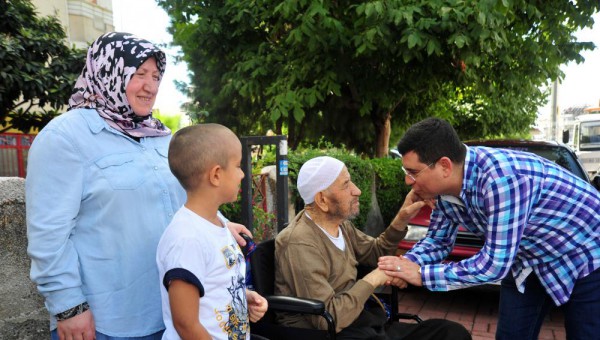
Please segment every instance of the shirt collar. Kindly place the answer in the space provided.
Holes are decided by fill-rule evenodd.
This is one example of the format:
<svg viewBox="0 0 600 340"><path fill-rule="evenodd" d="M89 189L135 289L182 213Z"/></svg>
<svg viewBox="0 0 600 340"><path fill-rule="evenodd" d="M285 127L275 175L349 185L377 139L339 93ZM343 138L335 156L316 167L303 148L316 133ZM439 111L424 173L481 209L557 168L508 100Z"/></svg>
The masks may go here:
<svg viewBox="0 0 600 340"><path fill-rule="evenodd" d="M110 126L107 121L100 116L95 109L83 109L86 111L81 114L87 123L89 128L92 133L96 134L105 129L110 132L118 135L125 136L122 132ZM143 140L146 138L142 138L139 140Z"/></svg>
<svg viewBox="0 0 600 340"><path fill-rule="evenodd" d="M450 195L440 195L440 199L450 203L453 204L459 205L460 206L465 207L465 205L462 200L457 197Z"/></svg>

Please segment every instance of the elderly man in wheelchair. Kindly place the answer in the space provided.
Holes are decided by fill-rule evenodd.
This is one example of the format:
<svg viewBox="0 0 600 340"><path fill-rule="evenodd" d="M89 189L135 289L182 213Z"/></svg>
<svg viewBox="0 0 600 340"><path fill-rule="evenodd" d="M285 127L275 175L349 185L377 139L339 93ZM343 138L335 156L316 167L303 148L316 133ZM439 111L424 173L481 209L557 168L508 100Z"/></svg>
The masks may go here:
<svg viewBox="0 0 600 340"><path fill-rule="evenodd" d="M276 238L274 248L275 276L274 295L303 298L322 305L323 311L308 314L300 313L304 308L291 309L287 312L277 312L275 323L295 330L320 331L328 338L345 339L472 339L469 333L461 324L441 319L432 319L416 323L401 322L391 319L385 304L373 293L380 287L391 284L404 288L407 283L397 280L393 280L376 267L378 257L394 254L398 243L406 234L406 223L426 203L420 202L402 207L388 228L377 238L370 237L354 227L350 219L358 215L360 191L352 181L344 163L332 157L324 156L311 159L301 167L298 177L297 188L306 206ZM375 269L357 279L357 268L361 264ZM269 300L270 309L277 309L278 302ZM291 339L296 332L289 332L285 339ZM322 332L329 329L329 333Z"/></svg>

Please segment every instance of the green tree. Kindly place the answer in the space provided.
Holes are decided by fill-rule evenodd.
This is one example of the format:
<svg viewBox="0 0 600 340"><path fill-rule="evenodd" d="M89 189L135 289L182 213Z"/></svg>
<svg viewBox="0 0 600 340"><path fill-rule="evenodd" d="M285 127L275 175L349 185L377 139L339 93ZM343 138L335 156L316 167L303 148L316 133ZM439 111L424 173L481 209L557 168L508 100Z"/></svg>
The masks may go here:
<svg viewBox="0 0 600 340"><path fill-rule="evenodd" d="M451 119L461 134L498 135L521 132L532 124L538 107L548 95L539 89L550 80L563 77L558 66L569 61L582 62L581 51L593 48L593 44L574 40L573 32L593 24L592 14L599 10L598 0L549 0L542 2L535 0L436 0L314 1L308 0L286 1L207 1L157 0L172 18L170 30L193 74L191 96L210 119L229 124L241 133L258 132L270 124L263 119L268 116L277 133L287 127L290 147L294 148L302 141L315 142L323 135L336 144L343 144L358 151L381 156L387 153L392 128L401 129L431 114Z"/></svg>
<svg viewBox="0 0 600 340"><path fill-rule="evenodd" d="M170 129L172 133L173 133L177 132L181 127L182 129L181 122L181 115L179 114L163 114L157 109L153 109L152 112L153 117L158 119L159 120L166 126Z"/></svg>
<svg viewBox="0 0 600 340"><path fill-rule="evenodd" d="M66 34L58 19L54 17L39 17L30 1L26 0L0 0L0 132L14 128L26 133L33 128L40 129L59 113L60 108L67 103L74 83L84 64L85 51L65 46Z"/></svg>

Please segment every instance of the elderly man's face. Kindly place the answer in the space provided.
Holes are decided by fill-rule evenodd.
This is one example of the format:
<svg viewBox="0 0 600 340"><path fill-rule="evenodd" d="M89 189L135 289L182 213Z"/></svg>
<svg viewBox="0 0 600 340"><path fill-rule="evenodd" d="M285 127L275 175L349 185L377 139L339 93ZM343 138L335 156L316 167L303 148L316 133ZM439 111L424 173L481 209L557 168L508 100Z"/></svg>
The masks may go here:
<svg viewBox="0 0 600 340"><path fill-rule="evenodd" d="M331 203L328 214L340 219L351 219L355 217L359 214L359 197L361 193L360 189L351 181L350 174L345 166L336 180L324 193Z"/></svg>

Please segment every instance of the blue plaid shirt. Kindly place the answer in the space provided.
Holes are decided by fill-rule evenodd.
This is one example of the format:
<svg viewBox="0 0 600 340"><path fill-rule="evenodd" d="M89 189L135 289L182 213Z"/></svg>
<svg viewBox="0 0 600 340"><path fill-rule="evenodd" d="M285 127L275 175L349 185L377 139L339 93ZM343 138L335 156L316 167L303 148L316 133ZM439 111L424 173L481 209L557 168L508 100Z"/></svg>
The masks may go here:
<svg viewBox="0 0 600 340"><path fill-rule="evenodd" d="M415 245L405 256L422 266L423 285L433 291L443 291L500 280L511 270L516 280L519 291L524 292L524 279L532 272L538 276L544 288L558 306L567 302L577 279L584 277L600 266L600 194L594 187L552 162L529 153L483 147L469 147L466 156L460 202L451 202L441 199L437 199L437 207L432 213L430 226L426 237ZM452 250L459 225L463 226L486 241L483 247L474 257L453 263L440 263Z"/></svg>

